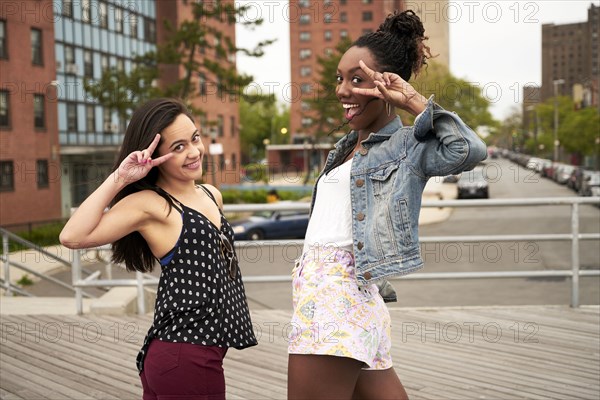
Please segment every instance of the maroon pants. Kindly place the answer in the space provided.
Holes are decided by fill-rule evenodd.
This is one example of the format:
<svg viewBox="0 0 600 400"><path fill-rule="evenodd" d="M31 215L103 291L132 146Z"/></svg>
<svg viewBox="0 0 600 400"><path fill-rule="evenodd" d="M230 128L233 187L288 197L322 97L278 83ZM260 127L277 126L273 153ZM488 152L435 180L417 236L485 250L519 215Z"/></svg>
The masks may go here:
<svg viewBox="0 0 600 400"><path fill-rule="evenodd" d="M143 400L225 400L225 382L222 364L227 348L212 346L206 346L184 343L171 343L154 339L151 343L145 357L143 370L140 376L143 388Z"/></svg>

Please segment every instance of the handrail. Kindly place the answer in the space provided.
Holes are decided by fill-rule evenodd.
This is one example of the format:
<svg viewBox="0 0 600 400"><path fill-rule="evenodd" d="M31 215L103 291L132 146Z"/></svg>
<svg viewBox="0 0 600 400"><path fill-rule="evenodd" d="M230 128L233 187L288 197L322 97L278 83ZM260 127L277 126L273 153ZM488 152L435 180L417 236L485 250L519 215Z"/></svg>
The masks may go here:
<svg viewBox="0 0 600 400"><path fill-rule="evenodd" d="M435 279L470 279L493 278L554 277L572 277L570 307L579 307L579 276L600 276L600 270L579 270L579 240L600 240L600 233L579 233L579 204L600 204L600 197L559 197L552 198L504 199L482 200L448 200L424 201L422 207L482 207L571 205L571 233L551 234L476 235L464 236L433 236L420 238L420 243L515 241L558 241L571 240L571 270L517 271L459 272L416 273L392 279L426 280ZM159 280L146 274L136 273L136 279L120 279L86 280L76 279L74 274L73 286L78 290L84 287L101 286L138 286L138 312L145 312L143 303L144 285L158 285ZM309 203L272 203L262 204L226 205L224 212L280 211L309 210ZM237 248L271 246L302 246L303 240L262 241L239 241L235 243ZM282 282L292 280L289 275L266 275L261 276L245 276L243 282ZM81 295L77 296L78 312L82 310Z"/></svg>

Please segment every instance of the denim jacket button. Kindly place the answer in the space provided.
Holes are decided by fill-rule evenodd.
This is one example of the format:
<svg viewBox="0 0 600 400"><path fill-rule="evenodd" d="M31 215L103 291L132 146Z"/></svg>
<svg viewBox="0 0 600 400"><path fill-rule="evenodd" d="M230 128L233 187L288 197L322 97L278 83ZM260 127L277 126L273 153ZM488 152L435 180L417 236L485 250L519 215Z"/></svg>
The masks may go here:
<svg viewBox="0 0 600 400"><path fill-rule="evenodd" d="M357 220L359 221L363 221L365 217L365 215L361 212L357 214Z"/></svg>
<svg viewBox="0 0 600 400"><path fill-rule="evenodd" d="M362 242L358 242L357 244L357 248L358 250L362 250L364 246Z"/></svg>
<svg viewBox="0 0 600 400"><path fill-rule="evenodd" d="M361 187L363 186L365 181L363 180L365 179L357 179L356 181L356 185L357 187Z"/></svg>
<svg viewBox="0 0 600 400"><path fill-rule="evenodd" d="M360 154L364 156L368 153L368 151L365 147L361 147L359 151Z"/></svg>
<svg viewBox="0 0 600 400"><path fill-rule="evenodd" d="M363 274L363 276L366 280L370 280L372 276L370 272L367 272Z"/></svg>

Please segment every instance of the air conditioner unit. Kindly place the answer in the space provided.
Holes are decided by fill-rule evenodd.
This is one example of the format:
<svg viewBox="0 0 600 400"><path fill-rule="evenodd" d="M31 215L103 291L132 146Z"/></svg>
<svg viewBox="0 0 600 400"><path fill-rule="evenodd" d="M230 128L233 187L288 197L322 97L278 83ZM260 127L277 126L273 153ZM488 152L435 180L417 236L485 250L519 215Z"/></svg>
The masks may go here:
<svg viewBox="0 0 600 400"><path fill-rule="evenodd" d="M66 73L74 74L78 74L78 65L76 64L71 63L66 65Z"/></svg>

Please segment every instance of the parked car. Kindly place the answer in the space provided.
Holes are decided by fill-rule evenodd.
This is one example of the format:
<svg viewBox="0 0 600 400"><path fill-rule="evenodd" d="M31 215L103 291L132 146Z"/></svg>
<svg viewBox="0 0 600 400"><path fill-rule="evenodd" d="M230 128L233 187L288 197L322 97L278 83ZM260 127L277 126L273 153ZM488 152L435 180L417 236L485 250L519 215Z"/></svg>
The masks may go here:
<svg viewBox="0 0 600 400"><path fill-rule="evenodd" d="M600 189L600 171L594 171L587 174L582 181L579 193L582 196L594 196L599 195L593 193L598 193L598 189Z"/></svg>
<svg viewBox="0 0 600 400"><path fill-rule="evenodd" d="M572 173L575 169L575 167L571 165L564 164L560 164L557 168L553 177L553 178L557 183L562 184L566 184L570 178Z"/></svg>
<svg viewBox="0 0 600 400"><path fill-rule="evenodd" d="M467 198L489 198L489 185L483 174L483 169L477 168L471 171L463 172L457 183L458 195L458 199Z"/></svg>
<svg viewBox="0 0 600 400"><path fill-rule="evenodd" d="M245 219L232 222L235 240L252 240L275 239L304 239L309 219L309 211L262 211L256 213Z"/></svg>

